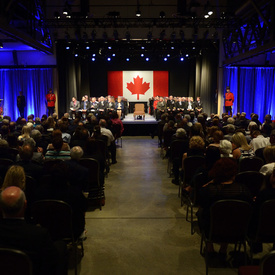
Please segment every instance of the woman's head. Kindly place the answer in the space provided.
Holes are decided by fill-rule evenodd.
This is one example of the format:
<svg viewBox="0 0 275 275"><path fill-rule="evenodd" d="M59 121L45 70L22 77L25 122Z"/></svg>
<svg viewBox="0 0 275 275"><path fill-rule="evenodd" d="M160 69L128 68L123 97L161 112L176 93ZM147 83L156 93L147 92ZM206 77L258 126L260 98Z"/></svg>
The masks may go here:
<svg viewBox="0 0 275 275"><path fill-rule="evenodd" d="M209 173L210 178L213 178L215 183L221 183L229 181L234 179L238 171L238 168L237 163L234 159L228 158L222 158L215 162L215 163Z"/></svg>
<svg viewBox="0 0 275 275"><path fill-rule="evenodd" d="M26 182L26 178L24 170L22 166L14 165L8 169L8 170L5 176L3 185L2 186L2 190L10 186L16 186L23 190L25 189Z"/></svg>
<svg viewBox="0 0 275 275"><path fill-rule="evenodd" d="M192 149L203 150L205 146L205 142L203 140L200 136L194 136L190 139L189 144L189 148Z"/></svg>
<svg viewBox="0 0 275 275"><path fill-rule="evenodd" d="M232 139L232 143L235 144L236 147L248 147L248 144L246 138L242 132L237 132L233 135Z"/></svg>

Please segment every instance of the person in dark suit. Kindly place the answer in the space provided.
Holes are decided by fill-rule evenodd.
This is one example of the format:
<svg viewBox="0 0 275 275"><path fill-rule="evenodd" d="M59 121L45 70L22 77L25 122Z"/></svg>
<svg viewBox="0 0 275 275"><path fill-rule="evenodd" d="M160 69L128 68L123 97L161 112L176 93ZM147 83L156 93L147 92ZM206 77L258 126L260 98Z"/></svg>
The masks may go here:
<svg viewBox="0 0 275 275"><path fill-rule="evenodd" d="M24 110L26 106L26 103L25 96L24 96L22 91L20 91L19 94L19 96L17 96L17 106L21 117L24 118Z"/></svg>
<svg viewBox="0 0 275 275"><path fill-rule="evenodd" d="M203 103L201 101L200 97L197 97L197 99L194 104L196 117L199 116L197 115L203 112Z"/></svg>
<svg viewBox="0 0 275 275"><path fill-rule="evenodd" d="M34 275L63 274L67 274L67 268L63 266L63 269L61 262L64 264L65 261L61 260L59 251L50 237L48 230L40 226L36 226L31 224L27 224L24 218L24 212L27 204L24 192L19 187L11 186L2 191L0 195L0 204L3 214L3 219L0 220L0 246L3 247L21 250L29 256L32 262ZM63 247L65 250L65 242Z"/></svg>
<svg viewBox="0 0 275 275"><path fill-rule="evenodd" d="M77 113L80 108L80 102L76 99L77 98L73 96L72 99L72 101L70 103L70 115L73 116L74 119L76 113Z"/></svg>

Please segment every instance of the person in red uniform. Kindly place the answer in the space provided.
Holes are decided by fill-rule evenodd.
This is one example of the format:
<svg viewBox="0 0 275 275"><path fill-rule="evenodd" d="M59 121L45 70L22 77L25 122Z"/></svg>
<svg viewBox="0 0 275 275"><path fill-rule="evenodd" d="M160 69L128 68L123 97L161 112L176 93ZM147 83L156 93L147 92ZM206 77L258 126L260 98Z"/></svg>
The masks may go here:
<svg viewBox="0 0 275 275"><path fill-rule="evenodd" d="M53 89L49 89L47 96L46 94L47 106L48 112L48 116L52 116L54 112L55 107L56 97L52 90Z"/></svg>
<svg viewBox="0 0 275 275"><path fill-rule="evenodd" d="M232 115L232 108L234 101L234 96L232 92L230 91L230 87L226 87L225 100L225 105L224 103L225 108L225 112L228 114L229 111L230 115L231 117Z"/></svg>

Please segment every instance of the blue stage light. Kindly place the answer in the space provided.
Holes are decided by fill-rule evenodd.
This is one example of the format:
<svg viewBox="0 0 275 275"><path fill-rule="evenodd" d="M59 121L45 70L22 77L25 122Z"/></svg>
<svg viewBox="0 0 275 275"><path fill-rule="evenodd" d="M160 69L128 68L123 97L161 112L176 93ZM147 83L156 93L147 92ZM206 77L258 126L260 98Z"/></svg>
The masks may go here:
<svg viewBox="0 0 275 275"><path fill-rule="evenodd" d="M182 57L181 56L180 61L184 61L184 58Z"/></svg>
<svg viewBox="0 0 275 275"><path fill-rule="evenodd" d="M66 46L66 50L69 50L71 48L68 46Z"/></svg>
<svg viewBox="0 0 275 275"><path fill-rule="evenodd" d="M144 57L144 54L141 54L141 57Z"/></svg>
<svg viewBox="0 0 275 275"><path fill-rule="evenodd" d="M75 57L78 57L78 54L75 54Z"/></svg>
<svg viewBox="0 0 275 275"><path fill-rule="evenodd" d="M147 61L151 60L147 57L146 60Z"/></svg>
<svg viewBox="0 0 275 275"><path fill-rule="evenodd" d="M169 60L165 57L164 60L165 61Z"/></svg>
<svg viewBox="0 0 275 275"><path fill-rule="evenodd" d="M111 58L109 57L108 56L107 61L111 61Z"/></svg>
<svg viewBox="0 0 275 275"><path fill-rule="evenodd" d="M93 63L95 60L94 56L92 59Z"/></svg>
<svg viewBox="0 0 275 275"><path fill-rule="evenodd" d="M114 57L117 55L114 53L111 55Z"/></svg>
<svg viewBox="0 0 275 275"><path fill-rule="evenodd" d="M131 60L128 58L126 58L126 61L129 62Z"/></svg>

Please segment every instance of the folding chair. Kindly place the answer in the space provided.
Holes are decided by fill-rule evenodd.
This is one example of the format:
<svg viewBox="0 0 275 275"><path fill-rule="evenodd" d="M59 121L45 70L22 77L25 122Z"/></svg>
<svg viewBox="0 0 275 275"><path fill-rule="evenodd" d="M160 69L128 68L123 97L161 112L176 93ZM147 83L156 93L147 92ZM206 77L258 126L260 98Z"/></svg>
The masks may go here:
<svg viewBox="0 0 275 275"><path fill-rule="evenodd" d="M14 249L8 248L0 248L0 264L1 274L4 275L32 275L32 264L30 259L27 254L26 254L22 251Z"/></svg>
<svg viewBox="0 0 275 275"><path fill-rule="evenodd" d="M209 232L203 230L201 238L201 243L200 252L203 256L203 243L205 243L205 248L207 242L216 243L228 243L235 244L235 250L238 244L240 249L242 244L244 247L244 253L246 256L246 237L249 223L252 212L252 208L250 204L244 201L236 200L221 200L216 202L211 206L210 211L210 225ZM208 257L209 257L207 249L205 250L206 275L208 275Z"/></svg>
<svg viewBox="0 0 275 275"><path fill-rule="evenodd" d="M70 205L62 201L58 200L41 200L33 203L31 207L31 211L34 222L48 229L50 233L51 237L53 241L60 240L64 240L67 244L71 244L73 248L75 259L75 274L77 275L77 249L78 245L81 245L81 256L84 257L83 238L75 239L73 232L72 221L72 210Z"/></svg>
<svg viewBox="0 0 275 275"><path fill-rule="evenodd" d="M102 205L104 205L105 201L104 186L100 184L99 171L99 165L97 160L90 158L82 158L84 159L80 159L79 163L85 167L88 168L89 172L88 187L85 191L89 192L88 199L99 203L100 210L102 210Z"/></svg>

